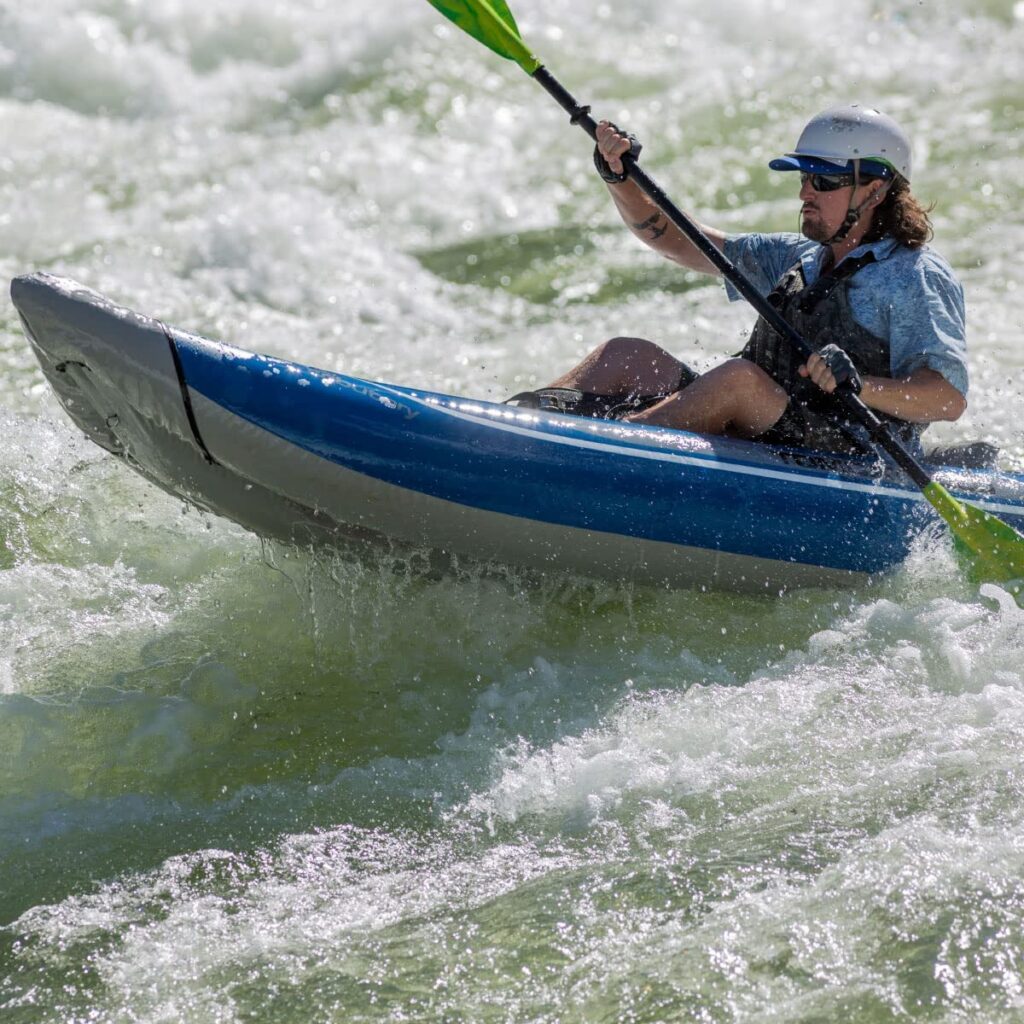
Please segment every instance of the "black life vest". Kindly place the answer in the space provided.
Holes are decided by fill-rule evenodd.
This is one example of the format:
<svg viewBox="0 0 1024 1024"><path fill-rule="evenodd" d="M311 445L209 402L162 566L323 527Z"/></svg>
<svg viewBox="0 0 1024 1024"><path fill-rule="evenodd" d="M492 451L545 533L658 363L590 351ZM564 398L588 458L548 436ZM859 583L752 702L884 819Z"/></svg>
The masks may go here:
<svg viewBox="0 0 1024 1024"><path fill-rule="evenodd" d="M858 257L845 259L832 272L822 275L813 285L807 286L802 264L798 263L784 274L767 299L779 312L816 350L833 342L846 351L861 375L891 378L889 341L873 334L854 319L849 300L849 283L852 276L876 259L873 252ZM863 452L871 448L862 441L863 434L846 419L842 409L833 398L797 372L804 358L761 317L756 323L740 356L753 362L770 375L791 397L790 408L805 425L806 436L801 443L807 447L838 451ZM914 424L878 413L900 439L907 443L916 443L925 424Z"/></svg>

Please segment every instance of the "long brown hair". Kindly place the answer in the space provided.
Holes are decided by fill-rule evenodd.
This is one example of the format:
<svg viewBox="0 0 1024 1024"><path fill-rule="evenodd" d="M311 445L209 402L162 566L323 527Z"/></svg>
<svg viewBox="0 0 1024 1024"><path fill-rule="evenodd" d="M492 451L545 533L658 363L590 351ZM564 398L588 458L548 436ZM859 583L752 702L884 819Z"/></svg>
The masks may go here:
<svg viewBox="0 0 1024 1024"><path fill-rule="evenodd" d="M876 241L890 236L909 248L919 248L933 238L933 230L929 215L934 208L934 203L926 209L912 193L907 179L897 174L889 188L885 198L875 211L870 229L865 236L864 241Z"/></svg>

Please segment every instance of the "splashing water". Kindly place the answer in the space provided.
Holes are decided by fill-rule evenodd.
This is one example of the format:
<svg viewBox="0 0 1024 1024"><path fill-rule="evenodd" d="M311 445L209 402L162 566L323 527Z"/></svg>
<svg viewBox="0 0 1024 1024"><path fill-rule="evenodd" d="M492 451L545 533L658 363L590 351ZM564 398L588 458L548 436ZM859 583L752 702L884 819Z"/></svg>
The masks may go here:
<svg viewBox="0 0 1024 1024"><path fill-rule="evenodd" d="M0 1010L5 1021L481 1020L507 1021L1018 1020L1024 995L1024 677L1024 615L1002 590L963 582L944 543L926 539L898 575L856 592L802 591L774 599L653 590L460 567L439 575L419 560L282 550L169 499L79 437L57 409L5 299L0 300L0 531ZM588 146L534 84L414 0L365 6L306 0L50 0L0 9L0 277L42 267L70 275L128 305L211 337L334 370L492 399L546 381L610 333L651 336L700 368L738 349L752 316L703 280L674 270L628 238L591 170ZM644 139L644 161L686 210L727 229L791 230L797 211L790 183L765 169L816 109L853 98L876 103L904 122L917 140L917 194L935 203L936 244L961 273L970 305L971 411L937 437L994 439L1009 469L1024 465L1019 423L1024 297L1020 276L1024 17L1010 1L765 3L593 4L515 4L522 34L576 94Z"/></svg>

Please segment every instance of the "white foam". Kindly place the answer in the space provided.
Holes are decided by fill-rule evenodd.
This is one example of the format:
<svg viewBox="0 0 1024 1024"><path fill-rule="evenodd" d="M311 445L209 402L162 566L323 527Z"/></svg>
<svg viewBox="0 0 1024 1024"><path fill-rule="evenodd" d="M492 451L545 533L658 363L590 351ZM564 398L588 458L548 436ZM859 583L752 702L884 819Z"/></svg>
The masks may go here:
<svg viewBox="0 0 1024 1024"><path fill-rule="evenodd" d="M3 738L4 897L23 939L0 986L0 1001L32 998L51 1019L234 1019L263 1015L543 1019L553 1006L580 1019L683 1016L691 1006L734 1020L850 1015L1010 1019L1020 972L1005 953L1021 945L1019 754L1024 727L1021 612L1003 590L964 582L944 541L923 542L895 579L849 594L806 592L771 601L491 576L411 558L362 562L266 550L240 530L183 509L76 435L46 390L5 293L0 299L0 734ZM118 301L198 332L304 363L468 395L499 397L552 379L604 337L625 333L657 339L701 369L739 348L753 316L713 284L677 292L678 275L627 235L590 166L590 146L534 84L421 4L259 0L49 0L0 11L0 276L46 267L77 277ZM919 195L936 201L937 248L953 259L968 295L972 384L969 415L940 435L995 438L1019 468L1022 357L1020 75L1024 22L1013 7L822 0L813 13L791 0L612 4L517 2L521 29L578 98L642 136L645 166L699 219L732 230L794 228L795 184L764 169L818 107L856 97L900 116L916 136Z"/></svg>

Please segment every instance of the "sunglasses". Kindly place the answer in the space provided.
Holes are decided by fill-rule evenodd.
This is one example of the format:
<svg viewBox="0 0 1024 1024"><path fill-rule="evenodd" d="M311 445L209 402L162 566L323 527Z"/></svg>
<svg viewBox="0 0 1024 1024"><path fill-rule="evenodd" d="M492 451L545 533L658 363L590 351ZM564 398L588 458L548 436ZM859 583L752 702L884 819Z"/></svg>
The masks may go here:
<svg viewBox="0 0 1024 1024"><path fill-rule="evenodd" d="M854 186L854 175L846 174L840 174L836 175L819 173L800 172L801 185L810 182L812 189L817 192L830 192L841 188ZM861 178L862 182L867 179Z"/></svg>

